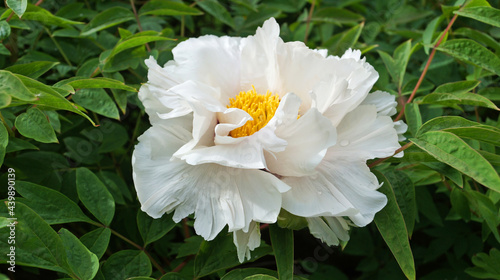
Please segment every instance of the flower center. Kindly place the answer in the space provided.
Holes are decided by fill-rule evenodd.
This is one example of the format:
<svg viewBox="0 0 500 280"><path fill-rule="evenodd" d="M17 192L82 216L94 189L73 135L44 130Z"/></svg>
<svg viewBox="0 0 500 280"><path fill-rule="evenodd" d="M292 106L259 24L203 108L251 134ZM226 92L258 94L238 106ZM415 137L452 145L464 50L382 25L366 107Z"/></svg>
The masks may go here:
<svg viewBox="0 0 500 280"><path fill-rule="evenodd" d="M258 131L266 125L274 115L277 108L278 108L280 100L278 95L274 95L269 91L264 95L258 94L252 85L252 90L245 92L240 92L234 99L230 98L230 104L226 108L238 108L247 112L253 119L248 121L241 127L235 129L230 132L230 135L235 138L249 136Z"/></svg>

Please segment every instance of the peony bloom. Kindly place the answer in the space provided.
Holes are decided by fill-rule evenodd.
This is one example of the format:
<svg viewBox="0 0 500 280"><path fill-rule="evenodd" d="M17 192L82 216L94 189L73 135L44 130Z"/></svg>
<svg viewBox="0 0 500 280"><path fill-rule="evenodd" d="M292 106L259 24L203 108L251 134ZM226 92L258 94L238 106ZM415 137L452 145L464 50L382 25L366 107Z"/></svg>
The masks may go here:
<svg viewBox="0 0 500 280"><path fill-rule="evenodd" d="M347 51L342 57L328 56L324 50L311 50L300 42L283 42L279 35L279 26L272 17L254 35L245 38L206 36L185 40L172 50L175 59L160 67L152 57L145 62L149 68L148 82L141 87L139 95L153 126L141 136L133 154L133 178L142 210L155 218L174 211L173 219L177 222L194 212L195 217L194 228L197 234L210 241L226 226L232 232L240 261L250 257L250 251L260 245L260 231L257 223L275 223L282 208L295 215L306 218L312 234L331 245L348 238L347 230L350 225L364 226L371 222L375 214L385 206L387 198L377 191L379 183L366 164L366 160L390 156L400 147L397 132L405 132L404 124L399 123L398 131L390 117L397 111L394 97L384 92L368 93L379 76L373 67L360 58L360 51Z"/></svg>

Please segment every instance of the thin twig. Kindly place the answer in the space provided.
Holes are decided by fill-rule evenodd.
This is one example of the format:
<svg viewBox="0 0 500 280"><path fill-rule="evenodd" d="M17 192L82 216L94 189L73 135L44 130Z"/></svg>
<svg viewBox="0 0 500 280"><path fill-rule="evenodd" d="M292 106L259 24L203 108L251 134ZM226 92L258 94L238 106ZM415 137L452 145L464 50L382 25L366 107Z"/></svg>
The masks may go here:
<svg viewBox="0 0 500 280"><path fill-rule="evenodd" d="M441 43L444 39L451 28L459 14L455 14L453 18L450 21L448 25L439 39L434 46L421 75L418 81L409 98L404 105L395 120L396 121L400 120L404 114L405 110L405 105L411 102L415 96L426 74L435 54L437 50L437 48Z"/></svg>
<svg viewBox="0 0 500 280"><path fill-rule="evenodd" d="M135 6L134 0L130 0L130 3L135 17L138 25L139 31L141 32L143 31L138 14L136 9ZM151 49L147 42L146 44L145 44L148 51L149 52L151 52Z"/></svg>
<svg viewBox="0 0 500 280"><path fill-rule="evenodd" d="M377 160L368 165L369 168L371 168L377 165L378 165L383 162L397 154L401 152L402 151L406 150L408 148L413 145L413 142L408 142L408 143L396 150L392 156L380 159Z"/></svg>
<svg viewBox="0 0 500 280"><path fill-rule="evenodd" d="M314 0L313 0L309 12L306 22L306 29L305 33L304 44L306 44L308 39L309 31L309 27L312 16L316 1Z"/></svg>
<svg viewBox="0 0 500 280"><path fill-rule="evenodd" d="M52 34L49 30L48 28L45 28L46 31L53 42L63 57L65 61L69 66L73 66L71 62L70 61L62 48L59 44L55 39Z"/></svg>
<svg viewBox="0 0 500 280"><path fill-rule="evenodd" d="M189 255L184 261L171 271L174 272L179 272L190 260L194 258L194 255Z"/></svg>
<svg viewBox="0 0 500 280"><path fill-rule="evenodd" d="M185 239L189 238L190 236L189 227L187 223L187 218L184 218L182 221L183 231L184 229L184 235Z"/></svg>

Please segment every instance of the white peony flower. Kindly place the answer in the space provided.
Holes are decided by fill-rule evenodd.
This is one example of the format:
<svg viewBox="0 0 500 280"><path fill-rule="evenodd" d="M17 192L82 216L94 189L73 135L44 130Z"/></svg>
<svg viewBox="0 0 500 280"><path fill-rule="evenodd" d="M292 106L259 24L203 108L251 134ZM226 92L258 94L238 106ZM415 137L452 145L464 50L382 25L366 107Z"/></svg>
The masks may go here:
<svg viewBox="0 0 500 280"><path fill-rule="evenodd" d="M254 35L245 38L206 36L186 40L173 49L174 59L161 68L152 57L145 62L149 69L148 82L141 87L139 95L153 126L141 136L133 154L133 175L141 209L155 218L175 210L173 218L176 222L193 213L195 217L194 230L207 240L213 239L226 225L233 234L240 261L250 257L250 251L260 245L260 231L257 222L275 223L281 207L294 215L306 218L312 234L331 245L347 239L349 225L364 226L371 222L375 214L385 206L387 198L377 191L379 183L366 164L366 160L390 156L399 148L398 133L390 116L396 112L395 98L386 92L368 93L379 76L373 67L360 58L360 51L349 50L341 57L327 56L325 51L311 50L300 42L283 42L279 35L279 26L272 17ZM406 129L401 123L399 133Z"/></svg>

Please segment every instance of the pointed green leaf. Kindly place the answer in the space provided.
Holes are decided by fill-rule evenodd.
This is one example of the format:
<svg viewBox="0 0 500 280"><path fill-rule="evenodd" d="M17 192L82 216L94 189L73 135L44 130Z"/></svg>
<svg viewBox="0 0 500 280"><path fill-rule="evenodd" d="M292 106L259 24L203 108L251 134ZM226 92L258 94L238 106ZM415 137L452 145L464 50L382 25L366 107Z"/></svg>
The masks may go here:
<svg viewBox="0 0 500 280"><path fill-rule="evenodd" d="M98 228L94 230L87 233L80 238L80 240L90 251L96 255L99 260L104 254L108 246L110 240L111 234L111 230L108 228Z"/></svg>
<svg viewBox="0 0 500 280"><path fill-rule="evenodd" d="M408 234L403 216L399 207L390 181L385 176L378 172L375 172L379 181L384 183L378 190L387 196L387 205L379 212L375 216L374 220L377 227L382 236L398 263L401 269L408 279L416 279L415 267L414 260L408 238Z"/></svg>
<svg viewBox="0 0 500 280"><path fill-rule="evenodd" d="M135 92L138 91L134 88L126 85L122 82L109 78L98 77L98 78L74 77L60 81L54 85L58 87L64 85L69 85L76 89L87 88L108 88L121 89Z"/></svg>
<svg viewBox="0 0 500 280"><path fill-rule="evenodd" d="M35 5L29 4L27 9L23 16L23 20L30 20L37 21L45 25L52 26L66 27L71 25L78 24L83 24L83 22L79 22L70 20L60 17L54 15L48 11L40 7Z"/></svg>
<svg viewBox="0 0 500 280"><path fill-rule="evenodd" d="M484 220L498 242L500 242L500 234L498 228L500 222L500 218L498 215L498 209L489 197L483 194L476 191L468 190L465 193L468 199L470 204L474 210L474 212L479 214Z"/></svg>
<svg viewBox="0 0 500 280"><path fill-rule="evenodd" d="M21 18L26 10L28 3L28 1L26 0L6 0L6 3L9 8L13 10L16 15L20 18Z"/></svg>
<svg viewBox="0 0 500 280"><path fill-rule="evenodd" d="M152 272L151 262L147 256L144 251L134 250L121 250L108 258L102 267L102 273L106 280L120 280L127 279L131 277L140 276L150 276Z"/></svg>
<svg viewBox="0 0 500 280"><path fill-rule="evenodd" d="M13 152L30 149L36 150L40 149L38 147L34 145L29 142L18 138L12 137L11 138L10 136L8 145L6 148L6 152L8 153Z"/></svg>
<svg viewBox="0 0 500 280"><path fill-rule="evenodd" d="M472 263L476 266L474 267L465 269L465 272L472 276L476 278L483 279L495 279L500 280L500 266L498 265L500 262L500 252L497 248L490 249L489 255L485 253L480 253L472 257Z"/></svg>
<svg viewBox="0 0 500 280"><path fill-rule="evenodd" d="M118 109L116 105L111 98L104 89L100 88L86 88L78 91L73 97L75 103L87 109L99 114L110 118L119 119L119 113Z"/></svg>
<svg viewBox="0 0 500 280"><path fill-rule="evenodd" d="M188 6L181 2L177 2L164 0L152 0L143 5L139 12L140 15L165 15L169 16L192 15L202 15L203 13L199 10L193 7Z"/></svg>
<svg viewBox="0 0 500 280"><path fill-rule="evenodd" d="M357 23L364 20L364 17L360 15L345 9L333 7L326 7L315 11L314 15L312 16L311 21L323 22L334 23L334 24Z"/></svg>
<svg viewBox="0 0 500 280"><path fill-rule="evenodd" d="M36 79L51 69L55 66L59 64L59 62L41 61L37 61L35 62L23 64L17 64L6 68L5 70L7 70L11 72L29 77L33 79Z"/></svg>
<svg viewBox="0 0 500 280"><path fill-rule="evenodd" d="M8 132L4 124L2 123L0 123L0 166L4 165L3 164L4 158L6 153L6 149L8 145L9 141L9 137Z"/></svg>
<svg viewBox="0 0 500 280"><path fill-rule="evenodd" d="M331 55L341 55L348 49L353 47L358 40L364 25L363 21L362 23L351 28L334 36L324 43L324 47L328 48L328 53Z"/></svg>
<svg viewBox="0 0 500 280"><path fill-rule="evenodd" d="M29 108L26 113L23 113L18 116L15 121L15 125L19 132L19 133L28 138L32 138L39 142L46 143L58 143L58 141L54 131L48 120L48 118L40 109L36 108Z"/></svg>
<svg viewBox="0 0 500 280"><path fill-rule="evenodd" d="M110 54L107 59L110 59L117 54L125 50L146 44L152 42L157 41L174 40L166 37L159 36L159 34L155 32L152 32L153 34L149 35L151 32L145 31L147 32L142 32L131 36L121 41L115 46Z"/></svg>
<svg viewBox="0 0 500 280"><path fill-rule="evenodd" d="M8 22L3 20L1 21L0 22L0 40L1 40L5 39L9 37L11 32L11 28Z"/></svg>
<svg viewBox="0 0 500 280"><path fill-rule="evenodd" d="M232 18L230 13L226 10L226 8L217 1L215 0L203 0L205 1L200 1L196 3L205 11L209 14L213 16L216 20L219 20L233 28L235 27L233 18Z"/></svg>
<svg viewBox="0 0 500 280"><path fill-rule="evenodd" d="M473 80L471 81L461 81L449 83L444 84L437 87L433 92L434 93L449 93L454 94L470 92L471 91L478 86L480 82L478 81Z"/></svg>
<svg viewBox="0 0 500 280"><path fill-rule="evenodd" d="M112 196L103 184L95 174L86 168L81 167L77 169L76 176L76 183L78 195L81 201L90 212L100 221L105 225L109 225L113 218L115 211L115 204Z"/></svg>
<svg viewBox="0 0 500 280"><path fill-rule="evenodd" d="M270 232L271 241L276 261L279 279L288 280L293 280L294 255L293 232L292 230L279 227L277 224L271 224L269 228Z"/></svg>
<svg viewBox="0 0 500 280"><path fill-rule="evenodd" d="M491 189L500 192L500 178L491 164L476 151L457 136L449 132L443 131L429 131L416 138L409 139L422 149L426 151L440 161L449 165L461 172L469 176L478 182Z"/></svg>
<svg viewBox="0 0 500 280"><path fill-rule="evenodd" d="M434 34L442 21L445 17L441 15L435 18L429 23L427 25L422 36L422 40L425 53L429 55L429 50L432 43L433 43L432 39L434 38Z"/></svg>
<svg viewBox="0 0 500 280"><path fill-rule="evenodd" d="M69 274L70 273L66 258L66 254L61 239L57 234L41 217L28 207L20 202L16 202L15 209L15 217L17 218L15 228L16 233L15 244L15 248L16 265L23 265L45 269ZM10 227L4 227L0 229L0 250L3 252L10 252L10 247L13 244L8 244L10 233ZM0 207L6 207L5 205Z"/></svg>
<svg viewBox="0 0 500 280"><path fill-rule="evenodd" d="M74 275L80 279L93 279L97 273L99 266L99 261L96 255L89 251L80 241L80 240L69 231L63 228L59 231L59 235L62 241L64 248L66 252L68 264L72 271Z"/></svg>
<svg viewBox="0 0 500 280"><path fill-rule="evenodd" d="M84 117L92 123L92 126L96 124L84 113L80 110L74 104L70 102L59 93L55 88L48 86L33 79L20 75L16 75L22 82L30 91L37 92L37 99L34 101L30 101L29 104L34 104L52 109L59 110L65 110L73 112L78 114Z"/></svg>
<svg viewBox="0 0 500 280"><path fill-rule="evenodd" d="M416 135L416 134L418 130L422 125L422 117L420 112L419 105L416 103L410 103L405 105L405 119L408 126L408 130L412 135Z"/></svg>
<svg viewBox="0 0 500 280"><path fill-rule="evenodd" d="M390 183L396 198L396 201L403 216L408 233L408 237L412 235L417 214L416 202L415 195L415 189L413 184L410 178L406 174L402 172L397 170L384 172L384 176Z"/></svg>
<svg viewBox="0 0 500 280"><path fill-rule="evenodd" d="M176 223L172 219L173 214L164 214L160 219L154 219L141 210L139 209L137 216L137 225L140 233L144 241L144 246L145 246L159 239L175 227Z"/></svg>
<svg viewBox="0 0 500 280"><path fill-rule="evenodd" d="M453 32L455 35L459 35L470 38L471 39L492 48L496 53L500 53L500 43L495 39L486 33L479 31L478 30L466 27L463 27L458 29Z"/></svg>
<svg viewBox="0 0 500 280"><path fill-rule="evenodd" d="M58 224L74 222L92 222L81 210L79 206L60 192L35 184L28 182L18 181L16 184L16 191L25 198L24 203L36 212L49 224Z"/></svg>
<svg viewBox="0 0 500 280"><path fill-rule="evenodd" d="M80 36L87 36L99 31L119 24L127 21L135 19L134 14L128 9L121 7L112 7L102 12L93 18L83 29Z"/></svg>
<svg viewBox="0 0 500 280"><path fill-rule="evenodd" d="M454 12L454 13L459 15L465 17L471 18L500 28L500 10L492 7L484 6L479 6L477 7L466 7Z"/></svg>
<svg viewBox="0 0 500 280"><path fill-rule="evenodd" d="M471 218L471 212L469 204L466 195L465 195L463 190L457 187L456 187L452 189L450 196L450 201L453 208L465 221L469 221Z"/></svg>
<svg viewBox="0 0 500 280"><path fill-rule="evenodd" d="M444 93L433 93L425 96L419 103L424 104L436 104L453 107L459 104L466 105L479 106L488 108L496 110L500 110L495 104L488 99L480 95L472 93L458 93L454 94Z"/></svg>
<svg viewBox="0 0 500 280"><path fill-rule="evenodd" d="M252 275L244 278L243 280L277 280L279 279L268 275L262 274L255 274L257 275ZM292 279L291 277L290 279Z"/></svg>
<svg viewBox="0 0 500 280"><path fill-rule="evenodd" d="M36 100L36 96L25 86L21 80L10 72L4 70L0 70L0 93L8 94L15 98L25 101L31 101Z"/></svg>
<svg viewBox="0 0 500 280"><path fill-rule="evenodd" d="M246 277L258 274L262 274L271 276L276 277L278 277L278 273L275 271L267 269L261 268L248 268L244 269L235 269L231 271L222 277L221 280L236 280L245 279L245 276Z"/></svg>
<svg viewBox="0 0 500 280"><path fill-rule="evenodd" d="M481 67L498 75L500 75L500 58L489 50L480 44L474 41L467 39L453 39L455 40L450 40L440 45L437 49L454 57L462 61Z"/></svg>

